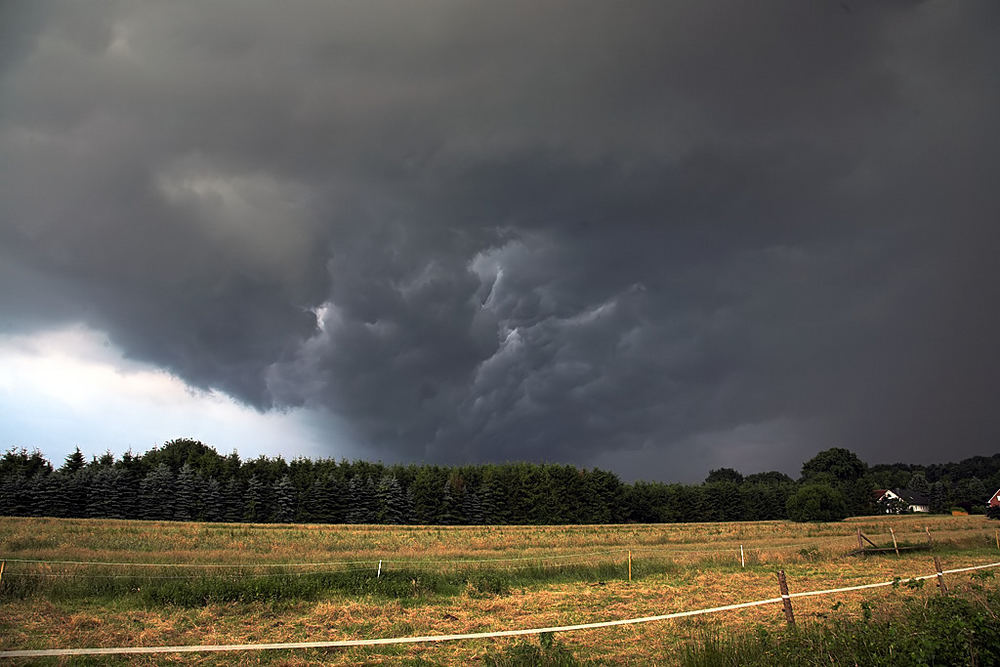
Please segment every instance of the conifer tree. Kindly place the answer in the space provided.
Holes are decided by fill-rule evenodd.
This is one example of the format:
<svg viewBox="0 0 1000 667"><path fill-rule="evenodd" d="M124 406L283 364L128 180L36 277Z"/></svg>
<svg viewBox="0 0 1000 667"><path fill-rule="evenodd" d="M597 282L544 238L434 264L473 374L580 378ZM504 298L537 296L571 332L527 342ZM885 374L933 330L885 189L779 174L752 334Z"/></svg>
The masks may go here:
<svg viewBox="0 0 1000 667"><path fill-rule="evenodd" d="M331 523L342 523L346 522L348 488L342 477L338 474L331 472L326 475L323 482L324 488L324 495L327 499L326 512L327 521Z"/></svg>
<svg viewBox="0 0 1000 667"><path fill-rule="evenodd" d="M276 522L285 523L290 522L294 519L297 503L295 488L288 475L284 475L273 484L274 515L273 517Z"/></svg>
<svg viewBox="0 0 1000 667"><path fill-rule="evenodd" d="M222 493L222 520L228 522L238 522L244 519L243 496L243 489L238 478L233 475L226 483Z"/></svg>
<svg viewBox="0 0 1000 667"><path fill-rule="evenodd" d="M933 513L942 513L948 510L948 491L946 485L940 481L936 481L931 485L930 494L930 508Z"/></svg>
<svg viewBox="0 0 1000 667"><path fill-rule="evenodd" d="M221 485L217 479L213 477L209 477L204 483L201 493L201 516L203 520L213 522L223 521L225 507L223 501Z"/></svg>
<svg viewBox="0 0 1000 667"><path fill-rule="evenodd" d="M391 474L384 474L380 479L377 488L377 499L378 507L376 521L381 524L402 524L404 517L403 509L404 501L404 494L396 477Z"/></svg>
<svg viewBox="0 0 1000 667"><path fill-rule="evenodd" d="M66 457L63 465L60 469L61 472L73 474L83 469L86 463L86 461L79 447L77 445L72 453Z"/></svg>
<svg viewBox="0 0 1000 667"><path fill-rule="evenodd" d="M178 472L175 484L175 495L174 518L180 521L190 521L196 518L199 513L198 498L200 491L195 472L189 463L184 463Z"/></svg>
<svg viewBox="0 0 1000 667"><path fill-rule="evenodd" d="M170 469L165 463L161 463L151 470L143 479L140 485L140 501L142 518L160 520L174 518L174 477Z"/></svg>
<svg viewBox="0 0 1000 667"><path fill-rule="evenodd" d="M251 522L261 522L266 520L266 511L263 484L259 478L255 475L251 475L248 481L243 504L244 511L243 514L245 520Z"/></svg>
<svg viewBox="0 0 1000 667"><path fill-rule="evenodd" d="M91 477L86 508L86 516L94 518L112 518L112 514L118 513L118 505L116 501L116 490L119 484L117 471L112 468L103 466L94 471Z"/></svg>
<svg viewBox="0 0 1000 667"><path fill-rule="evenodd" d="M356 524L373 523L375 519L375 491L373 483L370 477L364 477L356 475L351 478L348 486L349 508L347 512L347 519L348 523Z"/></svg>
<svg viewBox="0 0 1000 667"><path fill-rule="evenodd" d="M481 502L477 493L468 490L464 497L463 508L463 513L467 523L473 525L483 525L485 521Z"/></svg>

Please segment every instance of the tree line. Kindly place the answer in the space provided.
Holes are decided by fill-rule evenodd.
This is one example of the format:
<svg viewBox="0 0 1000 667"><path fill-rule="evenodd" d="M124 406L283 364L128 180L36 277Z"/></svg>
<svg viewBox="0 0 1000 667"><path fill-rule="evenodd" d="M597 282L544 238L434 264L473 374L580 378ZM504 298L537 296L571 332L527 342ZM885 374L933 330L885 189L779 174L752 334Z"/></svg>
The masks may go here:
<svg viewBox="0 0 1000 667"><path fill-rule="evenodd" d="M244 522L300 522L374 524L582 524L759 520L775 519L828 520L883 511L874 504L873 489L908 487L929 496L934 512L959 507L982 512L990 491L1000 485L1000 455L924 467L904 464L868 466L849 450L835 448L821 452L804 464L798 480L776 471L745 475L728 468L713 470L702 484L624 483L612 472L551 464L519 463L454 466L422 465L385 465L381 463L259 457L245 462L235 452L226 456L196 440L176 439L138 456L128 452L119 458L107 453L88 462L78 448L57 469L38 452L10 448L0 461L0 511L1 515Z"/></svg>

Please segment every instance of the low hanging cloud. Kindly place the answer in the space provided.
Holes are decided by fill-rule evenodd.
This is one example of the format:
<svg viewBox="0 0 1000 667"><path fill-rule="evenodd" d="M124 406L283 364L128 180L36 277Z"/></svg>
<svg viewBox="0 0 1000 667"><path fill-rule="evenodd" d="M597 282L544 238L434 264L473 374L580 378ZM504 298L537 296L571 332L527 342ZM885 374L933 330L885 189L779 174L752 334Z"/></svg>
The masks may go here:
<svg viewBox="0 0 1000 667"><path fill-rule="evenodd" d="M645 3L625 9L600 2L469 4L447 1L404 3L375 1L358 4L184 3L6 3L0 23L0 333L24 333L80 323L104 332L129 357L164 368L195 387L222 391L262 411L297 407L348 430L358 451L388 460L455 462L525 459L608 465L630 478L697 479L718 465L794 470L821 447L847 446L869 460L933 461L995 451L1000 423L991 401L1000 387L996 353L998 170L997 3L990 2Z"/></svg>

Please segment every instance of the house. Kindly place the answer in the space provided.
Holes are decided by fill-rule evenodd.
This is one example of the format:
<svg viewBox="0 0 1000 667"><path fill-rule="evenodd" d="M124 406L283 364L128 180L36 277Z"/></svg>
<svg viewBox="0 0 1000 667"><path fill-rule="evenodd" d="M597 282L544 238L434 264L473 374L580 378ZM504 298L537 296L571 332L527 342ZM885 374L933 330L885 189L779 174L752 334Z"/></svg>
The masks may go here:
<svg viewBox="0 0 1000 667"><path fill-rule="evenodd" d="M875 491L877 505L885 507L885 513L896 513L907 512L916 513L921 512L925 513L930 512L930 502L926 495L918 491L907 489L879 489ZM998 491L998 498L1000 498L1000 491Z"/></svg>
<svg viewBox="0 0 1000 667"><path fill-rule="evenodd" d="M990 507L1000 507L1000 489L998 489L989 500L988 505Z"/></svg>

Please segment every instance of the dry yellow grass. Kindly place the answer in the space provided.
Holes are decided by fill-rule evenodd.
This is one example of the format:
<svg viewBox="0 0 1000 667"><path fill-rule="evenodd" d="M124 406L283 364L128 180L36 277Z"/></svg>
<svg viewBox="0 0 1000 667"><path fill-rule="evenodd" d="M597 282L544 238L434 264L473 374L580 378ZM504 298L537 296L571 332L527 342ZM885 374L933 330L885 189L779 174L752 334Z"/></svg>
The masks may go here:
<svg viewBox="0 0 1000 667"><path fill-rule="evenodd" d="M501 596L427 595L402 601L378 596L330 593L319 600L217 604L194 608L167 606L141 607L126 601L5 597L1 588L0 649L20 648L309 641L472 632L571 624L651 615L774 597L778 593L774 570L786 568L793 592L876 582L933 573L932 557L927 551L865 559L844 555L856 545L856 528L886 544L890 525L901 541L926 541L925 525L943 550L938 552L946 568L1000 560L995 543L995 525L980 517L872 517L831 524L754 523L528 527L267 526L42 519L0 519L0 555L7 558L162 563L278 563L346 560L439 561L420 564L429 570L476 567L447 559L535 558L604 552L584 560L615 564L619 578L603 581L538 581ZM778 627L784 622L779 604L691 619L573 632L560 638L580 657L637 665L666 659L687 639L708 627ZM511 640L480 640L389 648L172 655L128 659L143 665L176 662L208 664L378 664L420 659L439 664L462 664L477 660ZM844 605L833 611L835 599L826 597L796 599L796 613L802 621L859 613L861 601L933 593L933 582L920 593L890 588L837 595ZM624 550L632 549L637 579L625 582ZM17 577L33 565L10 563L7 577ZM744 544L748 568L739 567L739 544ZM645 564L672 565L644 574ZM46 571L60 574L73 566L52 566ZM545 566L557 572L561 562L549 560Z"/></svg>

